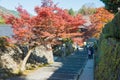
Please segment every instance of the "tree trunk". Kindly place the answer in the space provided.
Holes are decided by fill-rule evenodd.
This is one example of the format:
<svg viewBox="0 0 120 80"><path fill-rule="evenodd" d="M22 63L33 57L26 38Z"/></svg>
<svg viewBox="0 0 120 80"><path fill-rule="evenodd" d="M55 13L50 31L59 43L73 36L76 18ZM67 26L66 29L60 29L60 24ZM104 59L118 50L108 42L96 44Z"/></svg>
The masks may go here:
<svg viewBox="0 0 120 80"><path fill-rule="evenodd" d="M30 56L32 51L34 48L33 48L29 50L26 56L23 60L20 67L20 72L22 72L27 68L25 68L27 61L28 60Z"/></svg>

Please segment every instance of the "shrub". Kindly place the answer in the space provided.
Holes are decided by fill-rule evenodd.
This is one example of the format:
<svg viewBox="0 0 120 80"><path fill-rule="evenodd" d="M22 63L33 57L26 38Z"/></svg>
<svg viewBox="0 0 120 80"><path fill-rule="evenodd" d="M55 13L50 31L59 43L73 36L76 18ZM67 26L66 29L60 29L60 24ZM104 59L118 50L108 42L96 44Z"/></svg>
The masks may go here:
<svg viewBox="0 0 120 80"><path fill-rule="evenodd" d="M8 40L7 42L7 37L0 37L0 48L2 49L9 45Z"/></svg>
<svg viewBox="0 0 120 80"><path fill-rule="evenodd" d="M103 32L105 38L109 38L110 37L118 39L120 39L120 12L118 12L112 21L105 25L105 27L104 27L102 32Z"/></svg>
<svg viewBox="0 0 120 80"><path fill-rule="evenodd" d="M120 60L120 52L119 54L120 46L119 48L120 44L120 43L116 42L113 46L113 44L110 44L115 42L112 38L112 42L111 43L111 39L110 41L106 39L102 40L100 47L99 61L96 62L98 62L96 68L95 72L96 72L95 76L96 80L118 80L119 75L120 76L119 72L120 74L120 71L117 70L120 70L120 64L119 66Z"/></svg>
<svg viewBox="0 0 120 80"><path fill-rule="evenodd" d="M105 26L100 37L99 42L99 46L97 51L97 55L98 55L97 59L95 59L95 65L96 63L95 70L95 80L120 80L120 50L119 52L120 48L120 13L117 13L117 14L113 20L107 24Z"/></svg>

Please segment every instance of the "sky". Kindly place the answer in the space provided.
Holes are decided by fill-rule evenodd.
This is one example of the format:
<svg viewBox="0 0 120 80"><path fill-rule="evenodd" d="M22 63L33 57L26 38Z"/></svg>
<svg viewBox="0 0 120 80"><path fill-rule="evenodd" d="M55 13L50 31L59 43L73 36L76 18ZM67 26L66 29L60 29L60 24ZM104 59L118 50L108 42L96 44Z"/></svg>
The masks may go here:
<svg viewBox="0 0 120 80"><path fill-rule="evenodd" d="M34 7L36 6L40 6L41 4L41 0L0 0L0 6L2 6L6 8L11 10L15 10L15 7L19 6L17 5L22 5L24 9L26 9L29 13L34 14L35 14L34 11ZM59 7L64 9L68 9L72 8L73 10L77 10L81 8L84 4L89 4L89 3L93 5L91 6L97 7L101 7L105 5L99 0L53 0L54 3L58 3L58 5Z"/></svg>

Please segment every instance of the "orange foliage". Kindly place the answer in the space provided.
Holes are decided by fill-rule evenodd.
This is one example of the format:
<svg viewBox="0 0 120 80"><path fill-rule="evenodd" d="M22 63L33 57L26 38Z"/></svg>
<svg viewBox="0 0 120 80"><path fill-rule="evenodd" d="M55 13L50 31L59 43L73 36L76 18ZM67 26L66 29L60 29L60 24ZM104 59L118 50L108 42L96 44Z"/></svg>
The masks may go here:
<svg viewBox="0 0 120 80"><path fill-rule="evenodd" d="M80 45L78 46L83 46L84 44L83 45L84 39L83 38L79 38L75 37L77 38L72 38L72 39L74 43Z"/></svg>
<svg viewBox="0 0 120 80"><path fill-rule="evenodd" d="M95 14L94 14L91 16L90 17L92 25L90 26L86 34L87 36L87 33L89 37L92 37L99 38L100 32L101 34L102 29L106 23L107 23L113 19L114 15L106 10L105 8L97 8Z"/></svg>

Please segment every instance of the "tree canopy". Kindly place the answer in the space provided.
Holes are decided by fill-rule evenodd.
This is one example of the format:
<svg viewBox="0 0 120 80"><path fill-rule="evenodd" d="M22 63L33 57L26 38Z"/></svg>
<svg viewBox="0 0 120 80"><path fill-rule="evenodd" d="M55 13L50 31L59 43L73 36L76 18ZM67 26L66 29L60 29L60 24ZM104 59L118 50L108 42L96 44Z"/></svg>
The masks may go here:
<svg viewBox="0 0 120 80"><path fill-rule="evenodd" d="M78 14L86 15L90 15L94 14L96 10L92 5L95 5L93 4L86 4L82 6L83 7L78 10Z"/></svg>
<svg viewBox="0 0 120 80"><path fill-rule="evenodd" d="M69 10L69 14L73 16L75 15L75 13L72 8Z"/></svg>
<svg viewBox="0 0 120 80"><path fill-rule="evenodd" d="M87 31L85 32L83 36L87 38L92 37L99 38L101 32L103 27L104 27L104 25L113 19L114 15L106 10L105 8L97 8L95 13L94 14L90 16L90 20L92 25L89 26Z"/></svg>
<svg viewBox="0 0 120 80"><path fill-rule="evenodd" d="M16 8L19 13L20 17L16 17L12 15L8 15L4 16L5 20L7 24L11 24L13 29L14 34L13 38L15 39L17 44L24 45L30 46L29 47L29 51L28 51L26 56L23 61L21 67L21 71L25 70L25 65L31 53L32 49L39 45L44 45L48 50L47 44L57 44L59 38L69 38L80 34L81 33L77 32L78 30L80 25L84 24L85 22L81 15L71 16L68 12L67 10L64 10L56 6L58 5L54 4L53 4L52 0L42 0L42 5L40 6L36 6L35 9L36 15L34 16L30 16L30 14L24 9L20 6L17 8Z"/></svg>
<svg viewBox="0 0 120 80"><path fill-rule="evenodd" d="M43 4L41 7L37 6L36 8L35 6L35 10L37 15L31 17L26 10L22 9L22 7L20 6L16 9L18 10L20 14L20 18L15 17L11 15L10 16L6 16L5 19L6 19L6 23L11 24L12 24L14 32L14 37L17 41L17 43L24 44L22 43L29 44L38 43L42 44L43 42L47 42L52 41L52 42L57 38L64 38L68 37L67 38L72 36L76 34L74 33L80 34L78 33L77 32L78 28L79 28L78 26L83 24L85 22L82 18L82 16L78 15L74 16L74 17L70 15L69 14L66 10L62 10L62 9L52 5L53 6L48 6L44 7Z"/></svg>
<svg viewBox="0 0 120 80"><path fill-rule="evenodd" d="M120 7L120 0L100 0L105 4L105 8L111 12L115 13L118 12L118 7Z"/></svg>

